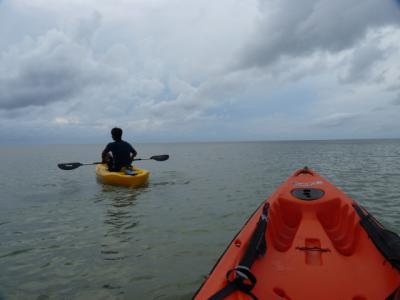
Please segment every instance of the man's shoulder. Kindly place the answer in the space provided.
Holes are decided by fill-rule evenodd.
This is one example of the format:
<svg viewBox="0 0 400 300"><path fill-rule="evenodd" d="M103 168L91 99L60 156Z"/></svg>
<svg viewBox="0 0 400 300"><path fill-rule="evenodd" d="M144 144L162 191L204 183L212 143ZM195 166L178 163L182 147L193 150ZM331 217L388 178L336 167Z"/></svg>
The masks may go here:
<svg viewBox="0 0 400 300"><path fill-rule="evenodd" d="M123 140L121 142L125 144L126 145L132 146L131 145L129 142Z"/></svg>
<svg viewBox="0 0 400 300"><path fill-rule="evenodd" d="M105 149L111 149L115 146L115 142L111 142L107 144Z"/></svg>

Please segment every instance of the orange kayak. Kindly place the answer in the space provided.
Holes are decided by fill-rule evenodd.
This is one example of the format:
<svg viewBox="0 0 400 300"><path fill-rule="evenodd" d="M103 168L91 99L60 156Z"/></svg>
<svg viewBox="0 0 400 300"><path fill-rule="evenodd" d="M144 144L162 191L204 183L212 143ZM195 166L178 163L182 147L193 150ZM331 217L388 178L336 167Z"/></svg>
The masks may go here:
<svg viewBox="0 0 400 300"><path fill-rule="evenodd" d="M391 300L400 299L400 239L398 235L386 229L370 214L362 207L314 171L306 167L297 171L282 184L253 214L227 248L193 298L214 300L225 299L306 300Z"/></svg>

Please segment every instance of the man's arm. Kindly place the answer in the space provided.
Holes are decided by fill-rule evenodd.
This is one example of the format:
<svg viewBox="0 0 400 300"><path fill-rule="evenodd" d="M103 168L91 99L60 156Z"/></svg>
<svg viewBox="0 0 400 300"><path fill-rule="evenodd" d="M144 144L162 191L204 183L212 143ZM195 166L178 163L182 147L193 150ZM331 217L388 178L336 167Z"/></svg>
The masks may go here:
<svg viewBox="0 0 400 300"><path fill-rule="evenodd" d="M137 151L130 145L131 150L130 148L130 150L131 154L130 152L131 158L130 156L131 163L137 155Z"/></svg>
<svg viewBox="0 0 400 300"><path fill-rule="evenodd" d="M101 155L102 161L102 163L106 163L106 159L108 152L104 150L103 151Z"/></svg>
<svg viewBox="0 0 400 300"><path fill-rule="evenodd" d="M110 144L108 144L104 150L103 150L101 155L102 161L102 163L106 163L107 162L107 158L108 154L110 151Z"/></svg>

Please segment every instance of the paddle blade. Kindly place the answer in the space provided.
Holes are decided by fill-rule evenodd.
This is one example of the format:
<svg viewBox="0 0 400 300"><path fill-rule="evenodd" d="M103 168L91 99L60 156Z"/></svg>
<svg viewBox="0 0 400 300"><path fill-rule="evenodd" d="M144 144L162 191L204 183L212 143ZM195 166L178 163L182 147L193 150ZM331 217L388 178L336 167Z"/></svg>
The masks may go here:
<svg viewBox="0 0 400 300"><path fill-rule="evenodd" d="M70 163L61 163L57 165L60 169L65 170L72 170L77 168L83 165L82 163L77 162L74 162Z"/></svg>
<svg viewBox="0 0 400 300"><path fill-rule="evenodd" d="M156 156L151 156L150 159L158 161L164 161L169 159L169 155L158 155Z"/></svg>

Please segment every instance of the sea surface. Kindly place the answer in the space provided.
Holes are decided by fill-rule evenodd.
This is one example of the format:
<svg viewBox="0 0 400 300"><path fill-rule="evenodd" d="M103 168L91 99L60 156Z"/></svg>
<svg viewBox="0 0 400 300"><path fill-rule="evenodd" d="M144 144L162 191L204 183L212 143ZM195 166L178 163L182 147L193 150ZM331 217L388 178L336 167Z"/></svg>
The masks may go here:
<svg viewBox="0 0 400 300"><path fill-rule="evenodd" d="M170 159L164 162L146 161L138 162L137 166L151 171L150 184L139 189L105 186L95 181L95 166L83 166L73 171L64 171L57 168L57 163L78 161L84 163L97 162L104 145L72 145L0 146L0 299L179 299L190 299L233 237L257 207L290 175L297 169L306 166L314 169L368 209L387 227L400 233L400 140L348 140L336 141L258 142L228 143L148 144L134 144L142 158L160 154L170 154Z"/></svg>

